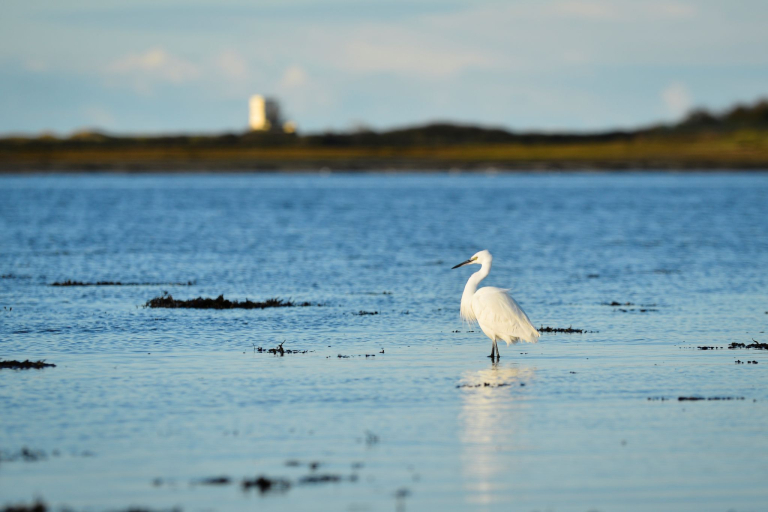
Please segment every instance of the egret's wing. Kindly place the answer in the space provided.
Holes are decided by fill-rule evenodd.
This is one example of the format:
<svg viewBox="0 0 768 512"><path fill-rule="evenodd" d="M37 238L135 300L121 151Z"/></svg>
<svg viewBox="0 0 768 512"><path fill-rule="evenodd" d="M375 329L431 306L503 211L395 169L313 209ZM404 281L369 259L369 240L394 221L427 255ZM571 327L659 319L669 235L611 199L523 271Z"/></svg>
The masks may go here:
<svg viewBox="0 0 768 512"><path fill-rule="evenodd" d="M507 344L516 343L521 340L534 344L538 340L539 332L534 328L526 314L513 298L508 294L507 290L491 287L483 287L476 292L472 300L472 309L483 331L487 333L491 332L497 337L504 340Z"/></svg>

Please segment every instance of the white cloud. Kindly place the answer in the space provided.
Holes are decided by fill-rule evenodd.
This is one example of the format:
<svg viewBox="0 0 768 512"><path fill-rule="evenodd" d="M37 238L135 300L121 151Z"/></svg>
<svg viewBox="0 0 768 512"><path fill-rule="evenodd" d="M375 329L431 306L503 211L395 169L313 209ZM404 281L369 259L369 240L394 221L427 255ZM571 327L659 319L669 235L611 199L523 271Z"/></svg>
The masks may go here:
<svg viewBox="0 0 768 512"><path fill-rule="evenodd" d="M448 47L424 44L420 44L414 40L409 41L392 37L391 41L381 42L358 40L347 45L344 52L345 57L340 65L350 71L359 72L388 72L410 76L436 78L452 75L473 67L491 66L491 59L482 54Z"/></svg>
<svg viewBox="0 0 768 512"><path fill-rule="evenodd" d="M614 6L606 2L573 0L555 3L544 10L553 14L568 17L600 21L607 21L619 19L619 13Z"/></svg>
<svg viewBox="0 0 768 512"><path fill-rule="evenodd" d="M688 19L693 17L698 13L694 6L689 4L675 3L668 4L664 3L665 4L651 5L648 7L652 9L662 17L677 19Z"/></svg>
<svg viewBox="0 0 768 512"><path fill-rule="evenodd" d="M49 67L45 61L38 59L27 59L23 65L25 69L31 72L38 73L42 73L48 71Z"/></svg>
<svg viewBox="0 0 768 512"><path fill-rule="evenodd" d="M679 19L688 19L696 15L697 11L695 7L686 3L670 3L665 0L661 2L657 0L638 2L594 0L566 0L549 5L545 5L541 7L543 14L552 14L556 16L592 21L617 22L636 22L644 20L666 19L670 20Z"/></svg>
<svg viewBox="0 0 768 512"><path fill-rule="evenodd" d="M120 77L129 81L137 91L144 93L150 93L154 84L164 82L180 85L197 79L200 75L200 70L198 66L188 61L170 54L161 48L155 48L139 54L130 54L111 63L105 70L113 77Z"/></svg>
<svg viewBox="0 0 768 512"><path fill-rule="evenodd" d="M110 110L100 105L90 105L83 108L83 116L89 125L93 126L98 129L111 128L115 123L116 119Z"/></svg>
<svg viewBox="0 0 768 512"><path fill-rule="evenodd" d="M307 82L307 74L302 67L294 65L286 69L280 82L280 86L284 88L295 88L304 86Z"/></svg>
<svg viewBox="0 0 768 512"><path fill-rule="evenodd" d="M246 77L248 73L248 66L246 61L237 51L228 50L220 54L216 60L217 67L228 77L234 79L241 79Z"/></svg>
<svg viewBox="0 0 768 512"><path fill-rule="evenodd" d="M664 89L661 94L662 99L669 113L676 118L685 115L691 108L693 101L690 93L686 86L680 82L674 82Z"/></svg>

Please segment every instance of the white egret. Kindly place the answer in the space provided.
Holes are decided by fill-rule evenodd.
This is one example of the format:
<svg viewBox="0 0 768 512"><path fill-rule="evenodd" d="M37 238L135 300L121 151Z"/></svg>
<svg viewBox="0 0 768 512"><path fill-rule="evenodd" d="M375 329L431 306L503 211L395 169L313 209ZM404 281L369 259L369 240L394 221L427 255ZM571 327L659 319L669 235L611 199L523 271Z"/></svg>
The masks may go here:
<svg viewBox="0 0 768 512"><path fill-rule="evenodd" d="M453 267L455 269L466 265L477 264L481 265L481 269L469 277L461 299L460 315L463 319L471 324L478 323L481 329L492 341L492 354L488 357L499 359L497 340L504 340L507 345L521 341L529 343L536 343L540 334L531 323L527 315L512 297L508 294L508 290L494 287L487 287L477 288L479 283L488 276L492 265L492 256L486 249L477 253L467 260Z"/></svg>

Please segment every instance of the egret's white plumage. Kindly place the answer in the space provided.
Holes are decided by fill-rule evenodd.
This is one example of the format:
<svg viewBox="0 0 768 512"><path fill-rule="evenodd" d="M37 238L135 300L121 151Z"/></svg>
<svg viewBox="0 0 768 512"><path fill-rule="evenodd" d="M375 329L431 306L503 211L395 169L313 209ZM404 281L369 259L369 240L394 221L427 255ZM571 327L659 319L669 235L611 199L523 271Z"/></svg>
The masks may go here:
<svg viewBox="0 0 768 512"><path fill-rule="evenodd" d="M513 298L509 295L508 290L494 287L483 287L478 290L478 285L490 272L493 258L486 249L477 253L470 259L452 268L456 268L470 264L481 264L481 269L472 275L467 282L462 296L460 312L463 319L470 323L478 323L481 329L492 341L493 345L491 357L498 356L497 340L504 340L507 345L521 341L532 343L537 342L540 335L538 331L534 328L526 314Z"/></svg>

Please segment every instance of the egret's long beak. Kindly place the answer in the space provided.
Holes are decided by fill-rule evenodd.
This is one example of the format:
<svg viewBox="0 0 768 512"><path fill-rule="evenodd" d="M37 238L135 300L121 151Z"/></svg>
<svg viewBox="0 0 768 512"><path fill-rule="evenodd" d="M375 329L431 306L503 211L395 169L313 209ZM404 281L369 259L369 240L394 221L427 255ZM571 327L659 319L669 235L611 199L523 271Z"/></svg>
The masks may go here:
<svg viewBox="0 0 768 512"><path fill-rule="evenodd" d="M473 262L473 260L471 259L469 259L451 268L454 269L455 269L465 265Z"/></svg>

